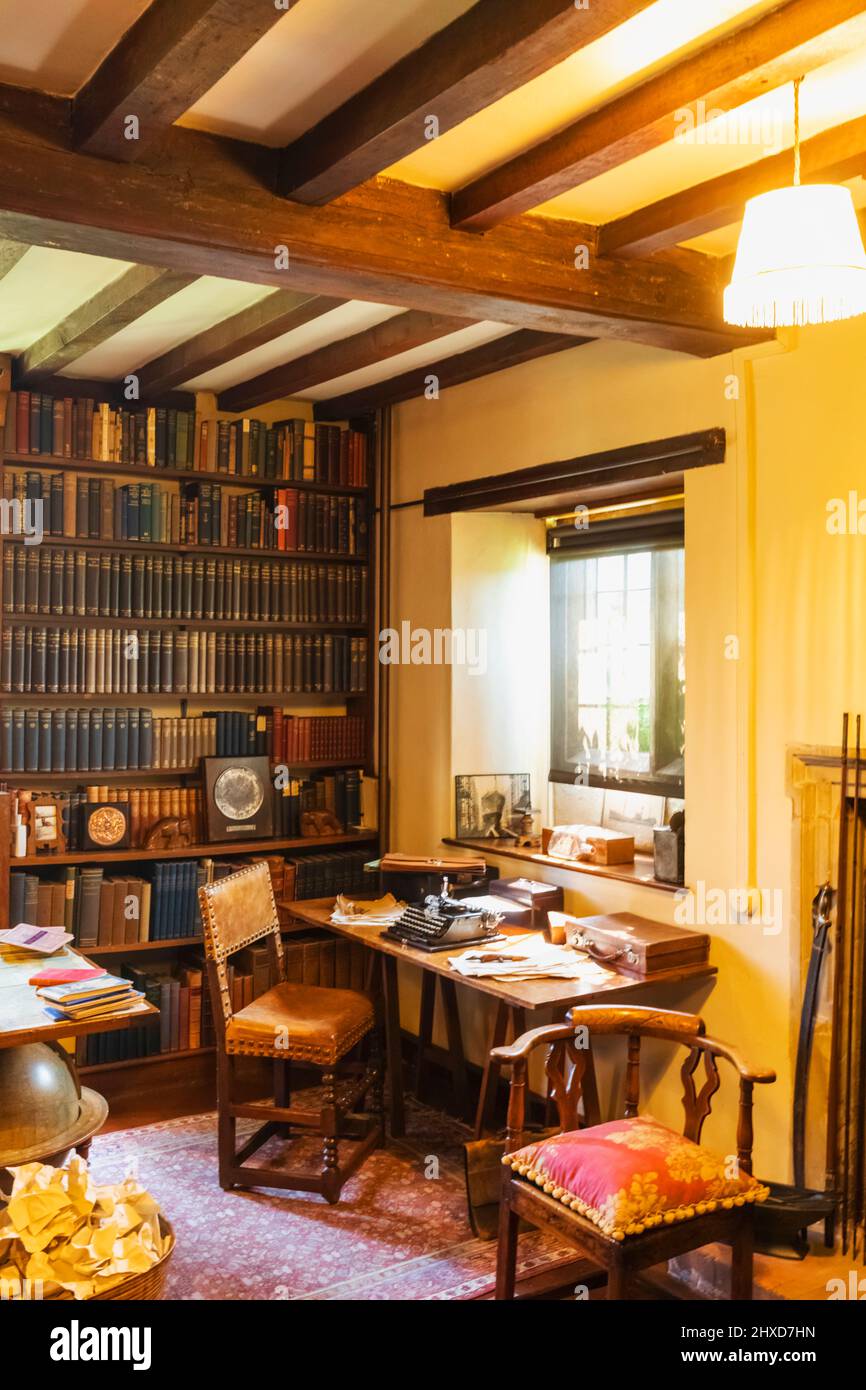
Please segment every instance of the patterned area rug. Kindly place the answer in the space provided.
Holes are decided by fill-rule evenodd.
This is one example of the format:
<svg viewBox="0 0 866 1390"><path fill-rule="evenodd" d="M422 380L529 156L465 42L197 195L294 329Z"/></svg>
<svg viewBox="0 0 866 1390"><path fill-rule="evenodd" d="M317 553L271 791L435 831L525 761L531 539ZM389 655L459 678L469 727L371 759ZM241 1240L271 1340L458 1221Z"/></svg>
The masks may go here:
<svg viewBox="0 0 866 1390"><path fill-rule="evenodd" d="M348 1300L460 1300L476 1298L491 1288L495 1269L495 1243L474 1239L467 1218L462 1146L470 1132L456 1121L411 1102L407 1105L407 1136L374 1153L346 1185L339 1204L331 1207L321 1197L272 1189L223 1192L217 1182L216 1116L204 1114L96 1137L90 1158L97 1181L118 1181L132 1169L159 1202L176 1231L177 1246L168 1272L167 1299ZM520 1236L520 1271L539 1271L574 1253L536 1231ZM283 1147L273 1140L259 1152L272 1163ZM308 1155L317 1163L317 1148Z"/></svg>

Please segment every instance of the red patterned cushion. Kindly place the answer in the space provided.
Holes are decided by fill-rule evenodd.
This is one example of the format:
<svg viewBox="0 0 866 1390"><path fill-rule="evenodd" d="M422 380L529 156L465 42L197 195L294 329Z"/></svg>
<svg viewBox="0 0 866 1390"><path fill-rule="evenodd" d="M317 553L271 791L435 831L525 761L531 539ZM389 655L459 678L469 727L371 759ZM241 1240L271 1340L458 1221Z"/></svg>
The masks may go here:
<svg viewBox="0 0 866 1390"><path fill-rule="evenodd" d="M556 1135L506 1155L501 1161L619 1241L655 1226L681 1221L715 1210L765 1200L770 1190L745 1173L737 1174L735 1158L720 1156L672 1131L650 1117L636 1117Z"/></svg>

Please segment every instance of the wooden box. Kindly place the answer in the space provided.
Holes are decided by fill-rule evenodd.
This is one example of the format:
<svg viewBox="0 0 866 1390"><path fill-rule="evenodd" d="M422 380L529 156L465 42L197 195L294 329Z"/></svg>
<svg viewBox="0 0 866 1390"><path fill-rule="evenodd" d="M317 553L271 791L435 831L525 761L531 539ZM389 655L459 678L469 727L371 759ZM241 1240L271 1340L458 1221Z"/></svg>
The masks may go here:
<svg viewBox="0 0 866 1390"><path fill-rule="evenodd" d="M514 903L529 909L529 924L536 929L547 927L547 913L552 910L561 910L564 902L563 889L559 886L519 877L500 879L492 886L492 890L497 896L512 899Z"/></svg>
<svg viewBox="0 0 866 1390"><path fill-rule="evenodd" d="M606 866L633 863L635 850L634 838L608 828L583 825L555 826L550 835L546 852L552 857L573 861L581 861Z"/></svg>
<svg viewBox="0 0 866 1390"><path fill-rule="evenodd" d="M596 959L628 973L645 976L683 965L704 963L708 960L710 939L708 934L657 922L629 913L621 913L580 918L563 915L567 944L587 950Z"/></svg>

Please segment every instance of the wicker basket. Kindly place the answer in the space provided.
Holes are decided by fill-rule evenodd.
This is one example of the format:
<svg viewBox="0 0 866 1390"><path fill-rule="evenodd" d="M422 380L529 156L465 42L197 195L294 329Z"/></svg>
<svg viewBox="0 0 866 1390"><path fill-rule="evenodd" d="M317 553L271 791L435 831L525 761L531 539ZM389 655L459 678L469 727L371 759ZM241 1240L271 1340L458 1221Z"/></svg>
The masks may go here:
<svg viewBox="0 0 866 1390"><path fill-rule="evenodd" d="M93 1296L90 1301L159 1301L162 1297L169 1263L175 1247L175 1239L173 1229L165 1217L160 1215L159 1219L161 1236L169 1238L169 1247L161 1259L144 1272L130 1276L104 1292ZM45 1299L62 1300L73 1300L73 1294L68 1290L58 1288L56 1293L45 1293Z"/></svg>

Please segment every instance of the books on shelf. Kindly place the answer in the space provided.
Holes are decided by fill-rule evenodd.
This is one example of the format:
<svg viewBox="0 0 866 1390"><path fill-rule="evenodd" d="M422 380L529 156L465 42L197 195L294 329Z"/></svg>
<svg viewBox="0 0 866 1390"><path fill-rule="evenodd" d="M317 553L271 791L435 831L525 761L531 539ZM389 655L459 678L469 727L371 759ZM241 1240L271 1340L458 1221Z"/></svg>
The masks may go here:
<svg viewBox="0 0 866 1390"><path fill-rule="evenodd" d="M0 691L16 694L83 694L92 695L312 693L363 694L367 688L368 638L329 632L297 634L241 630L104 628L67 626L63 628L5 624L0 643Z"/></svg>
<svg viewBox="0 0 866 1390"><path fill-rule="evenodd" d="M368 514L366 498L287 488L241 492L207 481L119 484L112 477L86 475L68 470L50 474L12 467L4 470L4 499L41 506L41 534L76 539L260 549L365 557L368 552Z"/></svg>
<svg viewBox="0 0 866 1390"><path fill-rule="evenodd" d="M45 543L39 546L6 545L3 558L3 612L12 615L202 620L243 620L255 622L366 624L368 613L368 568L356 565L228 559L61 548Z"/></svg>
<svg viewBox="0 0 866 1390"><path fill-rule="evenodd" d="M279 707L261 707L255 712L244 710L216 710L190 716L155 716L151 709L134 707L26 708L4 704L0 712L0 773L155 771L195 769L202 757L268 755L273 765L366 759L366 719L360 715L295 716Z"/></svg>
<svg viewBox="0 0 866 1390"><path fill-rule="evenodd" d="M297 898L334 896L339 892L357 892L364 887L365 849L338 850L300 855L159 860L146 866L141 873L110 872L102 865L67 866L53 870L12 870L10 877L10 923L25 921L40 927L59 927L72 934L76 946L83 951L199 938L202 933L197 893L200 886L232 873L248 862L268 862L278 900L285 902Z"/></svg>
<svg viewBox="0 0 866 1390"><path fill-rule="evenodd" d="M365 487L368 479L367 439L364 433L334 425L291 419L269 424L251 417L230 421L206 418L191 410L160 406L121 410L91 398L55 397L35 391L10 392L3 441L6 452L61 457L194 472L210 472L281 480L312 481L340 486Z"/></svg>

